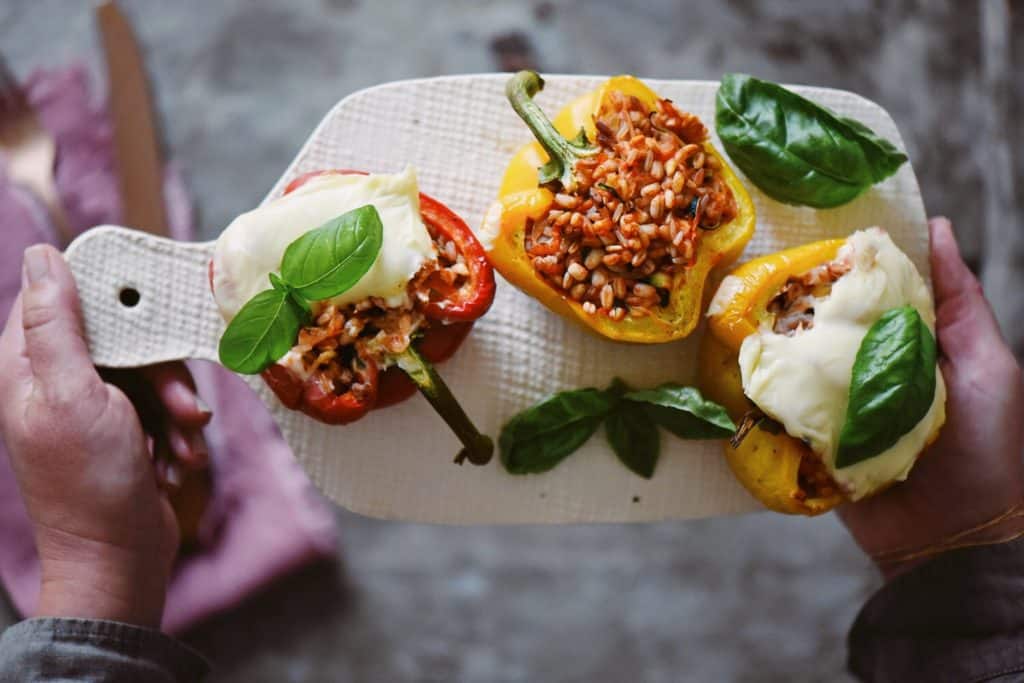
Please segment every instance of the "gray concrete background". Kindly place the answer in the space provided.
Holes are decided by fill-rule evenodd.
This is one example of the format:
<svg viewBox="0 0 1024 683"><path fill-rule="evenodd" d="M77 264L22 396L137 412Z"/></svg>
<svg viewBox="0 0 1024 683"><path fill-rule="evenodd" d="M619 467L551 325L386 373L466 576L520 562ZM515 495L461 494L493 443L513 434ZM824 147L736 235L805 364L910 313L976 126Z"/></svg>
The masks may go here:
<svg viewBox="0 0 1024 683"><path fill-rule="evenodd" d="M907 142L930 212L952 216L970 263L985 274L988 291L1021 352L1021 213L1016 188L1024 170L1024 155L1012 155L1020 144L1021 62L1022 3L941 1L753 2L592 1L528 2L301 0L274 3L267 0L123 0L147 49L169 151L183 164L200 212L201 233L211 238L236 214L259 201L328 107L355 89L400 78L536 66L546 71L599 73L630 72L647 77L716 79L725 71L746 71L770 79L851 89L877 101L892 113ZM833 516L811 521L767 515L668 524L547 528L449 528L373 521L338 511L341 556L336 563L309 568L190 633L187 639L214 659L220 681L842 681L845 631L862 602L880 581ZM86 57L100 74L89 4L53 0L6 0L0 10L0 50L18 72ZM14 620L10 607L1 606L0 627Z"/></svg>

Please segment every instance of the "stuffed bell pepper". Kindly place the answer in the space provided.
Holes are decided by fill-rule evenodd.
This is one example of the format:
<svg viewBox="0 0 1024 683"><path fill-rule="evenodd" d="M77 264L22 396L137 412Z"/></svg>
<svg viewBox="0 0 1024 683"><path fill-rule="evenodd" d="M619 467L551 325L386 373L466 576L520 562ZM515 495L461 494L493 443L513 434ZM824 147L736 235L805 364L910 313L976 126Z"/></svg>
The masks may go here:
<svg viewBox="0 0 1024 683"><path fill-rule="evenodd" d="M930 291L913 264L884 231L874 227L841 239L813 243L747 262L723 280L708 309L709 330L701 346L700 381L704 394L725 406L740 427L733 440L724 447L728 462L738 479L764 506L787 514L820 515L845 500L859 500L906 478L919 454L937 435L945 419L945 385L937 368L934 335L935 313Z"/></svg>
<svg viewBox="0 0 1024 683"><path fill-rule="evenodd" d="M532 98L544 85L535 72L525 71L514 75L506 87L509 101L537 139L517 152L504 174L499 197L485 216L482 232L493 265L506 279L556 312L612 340L640 343L662 343L687 336L699 322L704 285L712 268L735 260L753 233L755 218L751 199L729 167L708 141L707 129L697 117L681 110L630 75L611 78L596 90L568 104L551 124Z"/></svg>
<svg viewBox="0 0 1024 683"><path fill-rule="evenodd" d="M284 405L328 424L346 424L362 418L370 410L400 402L420 389L466 446L456 461L487 462L492 450L490 439L477 431L432 367L454 354L476 320L488 310L495 293L494 273L479 242L465 223L443 204L419 192L413 170L391 175L336 170L307 173L288 185L283 196L236 218L218 239L210 268L211 288L222 315L229 324L220 344L221 362L241 373L260 374Z"/></svg>

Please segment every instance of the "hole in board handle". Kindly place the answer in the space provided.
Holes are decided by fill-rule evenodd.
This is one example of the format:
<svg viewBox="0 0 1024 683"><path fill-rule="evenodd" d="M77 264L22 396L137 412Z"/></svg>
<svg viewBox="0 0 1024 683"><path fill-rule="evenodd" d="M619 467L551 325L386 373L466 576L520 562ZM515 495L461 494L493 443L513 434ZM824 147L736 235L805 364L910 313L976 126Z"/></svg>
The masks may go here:
<svg viewBox="0 0 1024 683"><path fill-rule="evenodd" d="M125 287L120 290L118 297L121 304L126 307L131 308L136 306L139 302L141 297L137 289L130 287Z"/></svg>

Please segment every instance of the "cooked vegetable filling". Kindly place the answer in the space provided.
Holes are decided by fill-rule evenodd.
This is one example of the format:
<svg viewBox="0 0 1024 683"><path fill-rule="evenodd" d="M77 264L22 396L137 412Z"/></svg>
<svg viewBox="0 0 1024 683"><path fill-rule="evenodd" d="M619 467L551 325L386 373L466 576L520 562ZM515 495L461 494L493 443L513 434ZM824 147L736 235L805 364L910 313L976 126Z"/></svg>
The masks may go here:
<svg viewBox="0 0 1024 683"><path fill-rule="evenodd" d="M839 258L797 276L790 277L779 293L768 305L768 312L774 315L773 332L790 336L801 330L812 329L814 322L814 307L817 302L831 293L832 285L841 277L851 270L852 264L848 258Z"/></svg>
<svg viewBox="0 0 1024 683"><path fill-rule="evenodd" d="M649 315L652 309L667 304L673 277L694 263L701 230L713 230L737 216L736 200L718 172L719 160L705 153L701 143L708 133L698 117L678 110L669 99L659 99L653 112L635 97L614 92L595 119L598 153L578 160L574 166L578 184L571 193L559 192L549 212L526 227L525 247L535 269L554 287L579 303L587 313L608 315L612 320Z"/></svg>
<svg viewBox="0 0 1024 683"><path fill-rule="evenodd" d="M799 464L797 478L799 491L795 496L801 500L820 498L827 498L836 494L839 489L836 483L828 472L820 457L815 454L802 457Z"/></svg>
<svg viewBox="0 0 1024 683"><path fill-rule="evenodd" d="M437 251L437 258L426 262L408 284L405 300L398 306L389 306L385 300L374 296L341 308L326 302L313 305L314 323L300 330L297 343L282 362L303 376L319 382L324 390L341 396L351 390L359 399L366 390L360 369L364 359L370 358L382 368L391 364L391 357L406 350L414 337L432 325L441 325L440 321L429 319L423 311L426 304L447 298L468 283L470 273L464 258L457 250L454 243L432 230L428 226Z"/></svg>

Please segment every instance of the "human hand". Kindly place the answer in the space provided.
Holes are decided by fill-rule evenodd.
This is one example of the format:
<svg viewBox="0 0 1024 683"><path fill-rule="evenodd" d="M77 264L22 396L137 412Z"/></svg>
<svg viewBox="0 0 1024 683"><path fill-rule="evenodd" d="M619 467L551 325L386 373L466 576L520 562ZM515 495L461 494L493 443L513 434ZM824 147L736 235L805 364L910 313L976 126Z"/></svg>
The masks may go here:
<svg viewBox="0 0 1024 683"><path fill-rule="evenodd" d="M879 557L923 549L994 519L1024 502L1024 469L1021 457L1024 450L1024 422L1021 418L1021 407L1024 403L1021 368L1005 342L979 284L961 258L949 221L943 217L930 220L932 274L936 300L936 335L941 352L940 367L948 388L947 421L936 441L923 454L906 481L877 496L841 507L839 515L860 547L877 562L888 580L926 560L925 556L900 562L880 561ZM1024 531L1024 518L1012 516L985 528L968 533L957 541L974 544L993 542Z"/></svg>
<svg viewBox="0 0 1024 683"><path fill-rule="evenodd" d="M75 282L61 254L48 246L33 246L24 253L22 294L15 302L0 341L0 427L33 528L41 567L41 591L37 615L109 619L158 628L168 580L180 535L164 488L181 483L183 467L204 467L208 452L200 431L211 415L196 396L189 372L180 364L166 364L145 369L136 375L120 370L111 376L142 404L138 411L124 390L104 381L91 362L83 335Z"/></svg>

